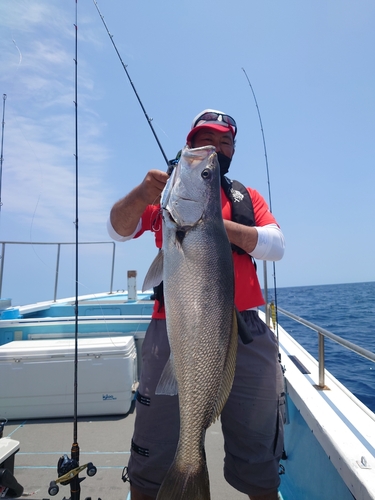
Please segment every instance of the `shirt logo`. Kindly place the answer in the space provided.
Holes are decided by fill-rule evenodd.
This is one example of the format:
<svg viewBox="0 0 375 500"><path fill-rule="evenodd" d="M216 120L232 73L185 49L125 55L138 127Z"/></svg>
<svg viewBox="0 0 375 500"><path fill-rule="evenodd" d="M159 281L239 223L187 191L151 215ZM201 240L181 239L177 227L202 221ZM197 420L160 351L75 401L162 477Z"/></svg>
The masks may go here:
<svg viewBox="0 0 375 500"><path fill-rule="evenodd" d="M239 191L232 188L231 191L231 192L233 199L234 202L239 202L243 200L244 199L244 195Z"/></svg>

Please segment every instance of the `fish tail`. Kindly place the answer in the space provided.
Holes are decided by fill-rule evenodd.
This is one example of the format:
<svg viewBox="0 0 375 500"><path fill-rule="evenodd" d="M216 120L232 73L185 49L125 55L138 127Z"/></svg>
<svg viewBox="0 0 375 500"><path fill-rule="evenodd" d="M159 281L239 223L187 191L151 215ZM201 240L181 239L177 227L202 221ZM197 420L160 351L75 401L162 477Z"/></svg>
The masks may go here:
<svg viewBox="0 0 375 500"><path fill-rule="evenodd" d="M198 466L186 465L182 467L177 465L175 461L171 466L161 486L156 500L210 500L210 494L208 470L205 460L202 460Z"/></svg>

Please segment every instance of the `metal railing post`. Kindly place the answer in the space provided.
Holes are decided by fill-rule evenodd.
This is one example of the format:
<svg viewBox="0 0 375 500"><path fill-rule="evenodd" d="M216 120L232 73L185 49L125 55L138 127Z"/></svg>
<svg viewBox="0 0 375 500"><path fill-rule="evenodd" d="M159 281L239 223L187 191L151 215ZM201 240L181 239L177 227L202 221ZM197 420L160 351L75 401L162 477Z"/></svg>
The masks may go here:
<svg viewBox="0 0 375 500"><path fill-rule="evenodd" d="M323 389L325 386L325 354L324 345L325 341L324 336L319 332L318 331L319 349L319 387Z"/></svg>

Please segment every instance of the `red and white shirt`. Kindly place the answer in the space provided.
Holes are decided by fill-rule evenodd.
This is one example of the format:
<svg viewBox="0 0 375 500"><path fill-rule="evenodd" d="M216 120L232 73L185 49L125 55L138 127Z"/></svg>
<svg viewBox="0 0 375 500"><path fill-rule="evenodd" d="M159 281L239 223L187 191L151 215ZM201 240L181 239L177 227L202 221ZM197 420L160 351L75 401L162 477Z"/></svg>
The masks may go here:
<svg viewBox="0 0 375 500"><path fill-rule="evenodd" d="M239 254L236 252L232 252L233 256L235 280L235 304L238 310L241 311L257 307L264 304L264 300L254 265L248 254ZM155 243L158 249L162 248L162 219L160 205L149 205L144 212L141 219L141 228L133 237L137 238L147 231L152 231L155 236ZM265 226L272 225L278 227L276 220L270 211L266 202L262 196L254 189L247 188L251 197L253 205L255 221L255 226L260 228ZM223 219L232 220L232 207L230 202L223 190L221 190L222 209ZM161 319L165 318L165 308L160 306L156 300L153 313L153 318Z"/></svg>

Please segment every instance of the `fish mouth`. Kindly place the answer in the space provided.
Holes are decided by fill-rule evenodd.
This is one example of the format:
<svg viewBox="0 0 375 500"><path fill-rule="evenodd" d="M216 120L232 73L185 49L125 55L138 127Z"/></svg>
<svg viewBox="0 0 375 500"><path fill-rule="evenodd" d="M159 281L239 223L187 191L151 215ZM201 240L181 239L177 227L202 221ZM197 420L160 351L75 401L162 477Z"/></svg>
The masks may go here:
<svg viewBox="0 0 375 500"><path fill-rule="evenodd" d="M173 201L171 206L168 200L170 199L164 201L166 201L164 205L162 205L162 209L166 210L170 215L173 210L173 207L177 207L181 202L196 203L199 201L186 197L180 197L179 196L178 201Z"/></svg>
<svg viewBox="0 0 375 500"><path fill-rule="evenodd" d="M192 203L199 201L194 199L193 199L190 197L184 197L180 196L179 199L183 201L193 202Z"/></svg>

